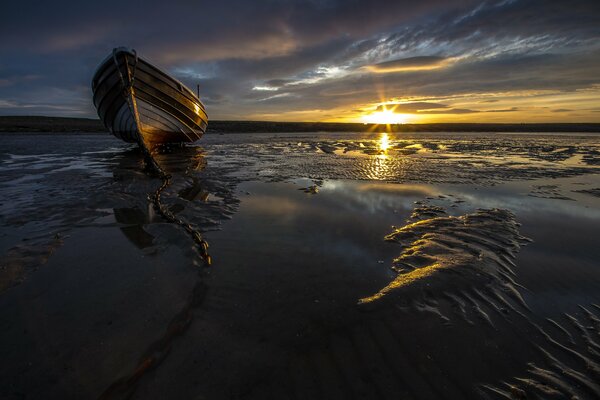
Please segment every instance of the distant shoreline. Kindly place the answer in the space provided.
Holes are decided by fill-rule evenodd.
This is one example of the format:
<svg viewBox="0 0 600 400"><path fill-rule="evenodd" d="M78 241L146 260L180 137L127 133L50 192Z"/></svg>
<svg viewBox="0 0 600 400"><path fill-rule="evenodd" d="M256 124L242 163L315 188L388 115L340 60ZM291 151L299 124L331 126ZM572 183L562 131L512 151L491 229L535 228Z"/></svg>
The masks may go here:
<svg viewBox="0 0 600 400"><path fill-rule="evenodd" d="M401 124L388 127L357 123L298 122L239 121L210 121L207 133L280 133L303 132L363 132L372 131L413 132L562 132L566 133L585 132L600 132L600 123L472 123ZM106 130L99 119L31 116L0 116L0 132L5 132L90 133L106 132Z"/></svg>

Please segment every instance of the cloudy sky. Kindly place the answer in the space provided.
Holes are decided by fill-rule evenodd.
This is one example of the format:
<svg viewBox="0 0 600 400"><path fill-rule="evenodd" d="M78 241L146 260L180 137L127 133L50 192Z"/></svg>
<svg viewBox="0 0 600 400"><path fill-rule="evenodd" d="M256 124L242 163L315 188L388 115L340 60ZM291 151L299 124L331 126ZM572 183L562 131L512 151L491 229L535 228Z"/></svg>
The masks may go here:
<svg viewBox="0 0 600 400"><path fill-rule="evenodd" d="M600 122L600 0L508 0L496 1L466 0L280 0L160 1L19 1L4 3L0 15L0 115L96 116L91 100L90 80L97 65L116 46L134 47L140 55L167 70L193 89L200 83L201 96L211 119L302 121L365 121L380 112L394 112L398 122Z"/></svg>

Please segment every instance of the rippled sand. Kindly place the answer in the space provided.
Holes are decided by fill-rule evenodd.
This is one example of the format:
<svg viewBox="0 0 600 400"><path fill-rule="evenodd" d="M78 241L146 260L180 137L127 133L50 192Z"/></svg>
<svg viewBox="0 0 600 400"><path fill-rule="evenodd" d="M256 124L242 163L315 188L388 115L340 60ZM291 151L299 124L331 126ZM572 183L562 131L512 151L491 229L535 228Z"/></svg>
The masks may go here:
<svg viewBox="0 0 600 400"><path fill-rule="evenodd" d="M393 262L393 269L399 274L391 283L372 296L361 299L362 304L380 301L384 297L399 294L412 300L418 299L418 292L425 290L435 293L442 293L455 300L456 294L444 293L448 291L461 293L466 289L493 291L496 297L502 297L497 291L498 287L511 294L524 305L524 301L515 286L516 284L512 276L517 275L512 267L521 244L528 240L518 233L518 226L514 216L511 212L499 209L481 210L457 217L432 215L432 208L436 214L444 213L442 207L418 207L411 218L420 220L395 229L385 237L385 240L402 244L402 252ZM459 306L465 303L468 299L456 300Z"/></svg>
<svg viewBox="0 0 600 400"><path fill-rule="evenodd" d="M266 134L206 135L199 145L160 150L155 158L171 179L160 195L160 210L153 206L153 195L162 183L135 149L104 135L4 135L0 148L0 249L2 253L0 275L0 398L203 398L208 399L461 398L600 398L600 249L596 242L600 216L599 187L600 139L593 135L530 135L428 134L392 136L308 133L277 135ZM207 268L190 233L197 232L209 242L213 265ZM172 220L190 225L188 232Z"/></svg>

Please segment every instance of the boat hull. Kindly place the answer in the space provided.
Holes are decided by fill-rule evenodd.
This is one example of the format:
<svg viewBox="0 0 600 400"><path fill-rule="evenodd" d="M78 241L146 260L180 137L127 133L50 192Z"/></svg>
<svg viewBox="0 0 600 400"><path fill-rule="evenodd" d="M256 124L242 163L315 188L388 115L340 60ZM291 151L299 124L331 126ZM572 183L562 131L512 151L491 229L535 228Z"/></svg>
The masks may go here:
<svg viewBox="0 0 600 400"><path fill-rule="evenodd" d="M104 125L113 135L127 142L161 143L178 142L192 142L198 140L204 133L208 124L208 119L204 106L196 95L177 80L138 56L132 49L118 48L99 66L92 80L93 102Z"/></svg>

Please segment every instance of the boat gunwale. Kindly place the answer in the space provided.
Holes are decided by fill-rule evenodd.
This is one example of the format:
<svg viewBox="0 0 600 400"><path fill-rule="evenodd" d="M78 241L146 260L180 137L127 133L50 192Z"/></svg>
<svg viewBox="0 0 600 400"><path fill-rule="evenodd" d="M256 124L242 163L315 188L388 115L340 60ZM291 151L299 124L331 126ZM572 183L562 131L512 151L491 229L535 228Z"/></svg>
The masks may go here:
<svg viewBox="0 0 600 400"><path fill-rule="evenodd" d="M175 79L170 77L167 75L161 75L153 74L152 71L145 71L146 66L154 67L152 65L147 63L141 63L137 65L141 72L159 81L162 85L166 85L185 98L191 103L196 105L206 113L205 107L198 97L195 96L189 97L187 92L182 90L179 84L183 85ZM105 83L105 81L118 73L117 68L123 73L122 68L125 63L118 64L118 68L114 63L109 63L107 69L103 71L103 75L98 80L94 80L94 88L102 87ZM127 62L126 66L134 67L134 64ZM114 71L110 69L114 67Z"/></svg>
<svg viewBox="0 0 600 400"><path fill-rule="evenodd" d="M169 85L183 94L191 95L190 101L198 102L201 108L205 110L205 108L199 97L182 82L169 74L163 69L154 65L142 57L137 56L137 65L134 63L129 63L130 59L126 56L127 64L132 67L136 67L140 66L147 67L159 73L159 78L167 78L165 79L161 79L165 84L175 83L175 86ZM112 54L107 57L104 60L96 70L91 81L96 85L100 85L104 77L104 76L98 77L99 72L104 69L108 68L111 66L116 66L114 62L109 62L114 58ZM123 48L117 48L115 55L123 53L135 59L136 55L131 49ZM119 63L119 67L123 64Z"/></svg>

